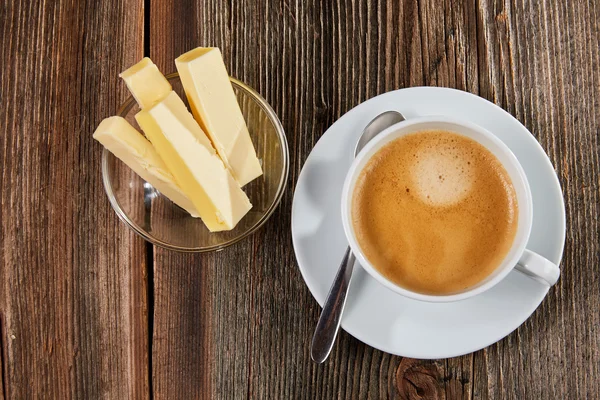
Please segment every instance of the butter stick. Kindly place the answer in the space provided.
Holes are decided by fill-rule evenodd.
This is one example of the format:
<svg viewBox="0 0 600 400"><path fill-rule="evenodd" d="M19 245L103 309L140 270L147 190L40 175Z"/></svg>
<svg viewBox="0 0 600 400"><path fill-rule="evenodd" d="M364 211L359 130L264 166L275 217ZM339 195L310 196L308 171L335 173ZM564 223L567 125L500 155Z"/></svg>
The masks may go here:
<svg viewBox="0 0 600 400"><path fill-rule="evenodd" d="M233 229L240 220L252 207L248 198L239 186L214 150L210 141L188 110L183 102L175 92L170 92L167 96L150 108L144 109L136 115L136 120L187 196L193 203L203 221L211 232Z"/></svg>
<svg viewBox="0 0 600 400"><path fill-rule="evenodd" d="M139 62L121 73L120 76L122 78L141 109L150 107L159 101L171 92L172 88L168 81L158 69L156 65L147 56Z"/></svg>
<svg viewBox="0 0 600 400"><path fill-rule="evenodd" d="M182 55L175 60L176 65L193 114L212 142L219 155L240 186L245 185L262 174L262 169L233 89L219 49L215 48L197 48Z"/></svg>
<svg viewBox="0 0 600 400"><path fill-rule="evenodd" d="M173 176L150 142L146 139L122 117L114 116L103 120L92 136L143 179L172 201L195 217L199 217L199 214L191 201L178 186Z"/></svg>

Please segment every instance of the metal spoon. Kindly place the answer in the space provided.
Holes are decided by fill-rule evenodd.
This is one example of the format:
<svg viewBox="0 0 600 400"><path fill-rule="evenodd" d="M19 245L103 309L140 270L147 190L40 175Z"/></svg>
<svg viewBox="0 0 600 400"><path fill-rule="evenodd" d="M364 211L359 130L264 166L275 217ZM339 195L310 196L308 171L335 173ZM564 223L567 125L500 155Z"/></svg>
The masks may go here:
<svg viewBox="0 0 600 400"><path fill-rule="evenodd" d="M314 362L321 363L325 361L329 355L335 341L340 324L347 296L348 288L351 280L355 258L349 246L345 253L326 300L312 339L311 348L311 357ZM406 119L399 112L391 111L387 111L374 118L365 128L357 143L354 156L356 157L365 145L378 134L387 128Z"/></svg>

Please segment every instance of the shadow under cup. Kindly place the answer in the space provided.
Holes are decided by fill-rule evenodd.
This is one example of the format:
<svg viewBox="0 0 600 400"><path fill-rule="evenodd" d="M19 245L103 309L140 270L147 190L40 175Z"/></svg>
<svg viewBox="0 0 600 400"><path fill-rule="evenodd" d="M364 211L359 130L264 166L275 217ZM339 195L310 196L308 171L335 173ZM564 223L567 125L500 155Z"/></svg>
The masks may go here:
<svg viewBox="0 0 600 400"><path fill-rule="evenodd" d="M418 300L432 302L448 302L461 300L474 296L491 288L505 277L515 266L524 252L530 234L532 223L532 199L529 185L525 174L518 160L506 145L490 132L474 124L446 117L420 117L401 122L383 131L362 150L352 164L346 177L342 192L342 218L345 234L352 250L364 269L379 282L396 293ZM504 167L510 178L514 188L517 200L518 212L517 230L512 245L502 261L492 273L478 283L460 292L442 295L436 295L424 294L407 289L392 282L382 275L365 256L357 240L352 222L351 211L352 198L358 177L373 155L390 142L409 134L429 130L439 130L452 132L471 139L482 145L494 155Z"/></svg>

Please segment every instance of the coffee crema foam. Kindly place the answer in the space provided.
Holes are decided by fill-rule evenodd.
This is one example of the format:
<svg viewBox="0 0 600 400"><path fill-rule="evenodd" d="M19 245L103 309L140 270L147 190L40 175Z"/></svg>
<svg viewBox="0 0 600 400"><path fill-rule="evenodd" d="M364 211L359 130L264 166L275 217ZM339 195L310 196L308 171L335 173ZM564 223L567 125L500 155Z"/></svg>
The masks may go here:
<svg viewBox="0 0 600 400"><path fill-rule="evenodd" d="M497 268L512 246L517 231L518 211L515 191L508 174L497 158L481 144L469 138L452 132L435 130L418 132L404 136L387 144L370 159L358 178L352 201L352 221L359 244L365 255L381 274L398 285L419 293L440 295L460 292L482 281Z"/></svg>

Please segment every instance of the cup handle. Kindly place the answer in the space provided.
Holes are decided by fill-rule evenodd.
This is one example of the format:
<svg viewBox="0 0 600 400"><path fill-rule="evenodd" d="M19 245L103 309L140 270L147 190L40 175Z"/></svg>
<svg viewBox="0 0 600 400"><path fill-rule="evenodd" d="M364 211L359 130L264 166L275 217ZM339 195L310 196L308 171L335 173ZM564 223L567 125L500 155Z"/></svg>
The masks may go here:
<svg viewBox="0 0 600 400"><path fill-rule="evenodd" d="M517 264L515 268L521 272L532 277L536 278L540 281L550 286L554 285L557 281L560 275L560 271L559 267L550 261L536 253L526 249Z"/></svg>

